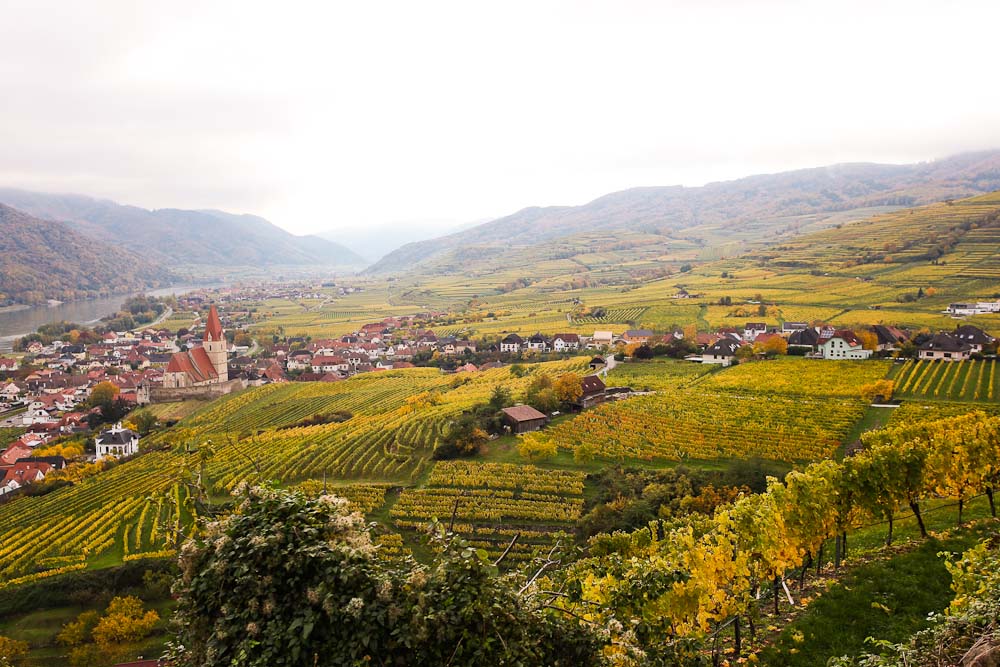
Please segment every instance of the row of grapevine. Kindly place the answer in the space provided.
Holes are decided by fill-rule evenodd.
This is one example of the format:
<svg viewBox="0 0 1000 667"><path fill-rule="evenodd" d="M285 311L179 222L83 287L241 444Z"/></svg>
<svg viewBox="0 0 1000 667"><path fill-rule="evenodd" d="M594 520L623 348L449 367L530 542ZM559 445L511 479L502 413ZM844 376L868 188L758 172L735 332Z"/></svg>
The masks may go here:
<svg viewBox="0 0 1000 667"><path fill-rule="evenodd" d="M997 360L992 359L984 360L940 361L908 361L896 369L894 375L897 385L896 397L928 399L979 402L1000 402L1000 374L997 370Z"/></svg>
<svg viewBox="0 0 1000 667"><path fill-rule="evenodd" d="M516 534L520 537L507 558L516 561L528 559L539 549L551 546L556 537L570 530L582 512L584 475L577 472L541 469L534 466L457 461L436 463L431 473L426 488L405 489L390 512L398 528L423 530L433 518L448 524L474 545L495 556L504 551Z"/></svg>

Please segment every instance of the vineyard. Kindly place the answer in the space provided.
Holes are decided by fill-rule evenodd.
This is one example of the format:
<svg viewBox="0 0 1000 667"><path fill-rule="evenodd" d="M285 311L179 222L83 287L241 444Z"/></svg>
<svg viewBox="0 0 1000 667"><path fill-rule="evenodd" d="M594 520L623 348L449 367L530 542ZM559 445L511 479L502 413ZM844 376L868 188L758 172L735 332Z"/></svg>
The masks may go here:
<svg viewBox="0 0 1000 667"><path fill-rule="evenodd" d="M649 362L628 362L617 365L609 374L608 382L616 386L628 386L635 390L667 390L687 385L714 369L711 366L681 361L657 359Z"/></svg>
<svg viewBox="0 0 1000 667"><path fill-rule="evenodd" d="M646 307L630 307L628 308L610 308L605 310L603 315L599 316L586 316L574 318L574 323L578 325L587 325L589 324L598 325L610 323L623 323L638 322L646 310Z"/></svg>
<svg viewBox="0 0 1000 667"><path fill-rule="evenodd" d="M543 469L527 465L451 461L436 463L424 488L405 490L391 511L396 526L402 529L422 529L434 518L449 526L454 518L454 529L477 548L483 548L494 557L504 551L515 535L520 535L507 557L513 561L529 559L540 548L550 548L557 536L572 529L573 522L579 517L583 504L584 473Z"/></svg>
<svg viewBox="0 0 1000 667"><path fill-rule="evenodd" d="M885 377L890 368L890 362L868 361L860 363L855 361L811 360L792 357L782 357L771 361L741 364L725 372L711 375L698 385L699 389L741 393L774 394L793 396L834 396L854 399L860 396L861 387Z"/></svg>
<svg viewBox="0 0 1000 667"><path fill-rule="evenodd" d="M860 399L832 398L806 398L705 392L703 383L693 390L679 389L602 405L554 427L548 432L560 448L572 451L584 444L602 460L663 460L678 461L757 457L783 461L819 460L831 456L864 413L865 405Z"/></svg>
<svg viewBox="0 0 1000 667"><path fill-rule="evenodd" d="M184 530L191 521L186 487L178 483L198 465L215 494L230 494L242 481L292 484L329 478L361 510L380 505L387 483L410 484L430 465L429 454L451 420L464 410L487 400L494 387L503 383L519 396L531 381L532 373L516 378L505 367L458 378L432 369L412 369L366 374L338 383L294 383L269 385L222 398L166 430L144 439L141 447L149 453L44 496L19 498L5 505L0 517L0 579L53 576L66 567L104 566L173 548L178 526ZM531 370L555 373L585 370L586 358L534 365ZM295 426L302 418L344 410L352 415L346 421L307 426ZM62 557L74 559L71 564L56 565Z"/></svg>
<svg viewBox="0 0 1000 667"><path fill-rule="evenodd" d="M894 368L891 376L896 382L895 396L903 398L909 398L954 401L1000 402L1000 372L995 359L987 360L940 361L920 361L910 360Z"/></svg>

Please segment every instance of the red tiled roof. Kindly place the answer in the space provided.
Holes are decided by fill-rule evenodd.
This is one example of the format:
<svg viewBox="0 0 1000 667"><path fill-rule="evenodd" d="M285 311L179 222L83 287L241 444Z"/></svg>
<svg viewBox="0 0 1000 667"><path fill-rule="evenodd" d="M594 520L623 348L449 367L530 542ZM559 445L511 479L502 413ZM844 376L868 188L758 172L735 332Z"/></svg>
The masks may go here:
<svg viewBox="0 0 1000 667"><path fill-rule="evenodd" d="M214 303L210 308L206 325L205 338L206 341L221 341L223 338L223 331L216 307Z"/></svg>
<svg viewBox="0 0 1000 667"><path fill-rule="evenodd" d="M172 355L166 369L166 373L175 373L182 372L187 374L193 382L202 382L218 378L218 374L204 347L198 347L189 351L176 353Z"/></svg>

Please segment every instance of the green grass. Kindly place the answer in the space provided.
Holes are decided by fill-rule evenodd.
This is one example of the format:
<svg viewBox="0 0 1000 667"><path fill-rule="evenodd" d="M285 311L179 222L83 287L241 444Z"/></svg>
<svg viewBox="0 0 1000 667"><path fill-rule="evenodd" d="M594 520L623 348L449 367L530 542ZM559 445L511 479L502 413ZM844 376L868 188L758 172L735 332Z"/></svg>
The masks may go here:
<svg viewBox="0 0 1000 667"><path fill-rule="evenodd" d="M930 539L911 551L860 566L814 601L802 615L784 629L774 643L760 654L760 662L771 667L812 667L825 665L830 656L857 655L871 649L866 643L868 636L898 642L927 626L927 613L943 611L953 597L950 587L951 580L939 551L961 552L975 544L980 530L970 529L945 540Z"/></svg>

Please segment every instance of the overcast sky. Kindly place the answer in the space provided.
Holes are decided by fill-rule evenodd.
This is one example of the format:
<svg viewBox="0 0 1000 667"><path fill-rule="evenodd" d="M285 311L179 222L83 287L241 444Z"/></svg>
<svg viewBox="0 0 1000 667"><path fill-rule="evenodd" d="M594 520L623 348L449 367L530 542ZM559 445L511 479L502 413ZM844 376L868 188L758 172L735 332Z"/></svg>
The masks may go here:
<svg viewBox="0 0 1000 667"><path fill-rule="evenodd" d="M1000 2L727 1L488 2L186 2L0 0L0 185L89 194L145 207L214 208L259 214L296 233L409 221L429 228L507 214L526 205L580 204L607 192L640 185L699 184L757 173L846 161L911 162L967 150L1000 147L1000 86L996 86L996 26L1000 24Z"/></svg>

